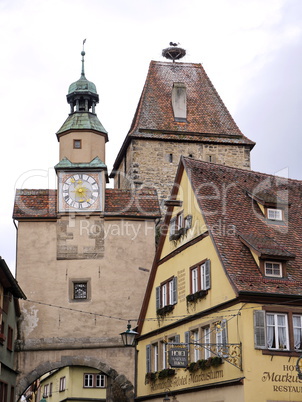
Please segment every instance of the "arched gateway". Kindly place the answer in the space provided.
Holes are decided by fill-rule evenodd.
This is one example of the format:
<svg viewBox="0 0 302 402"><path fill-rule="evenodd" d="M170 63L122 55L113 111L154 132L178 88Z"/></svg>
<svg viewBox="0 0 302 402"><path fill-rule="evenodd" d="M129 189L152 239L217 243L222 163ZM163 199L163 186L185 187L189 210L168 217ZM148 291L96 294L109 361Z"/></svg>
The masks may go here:
<svg viewBox="0 0 302 402"><path fill-rule="evenodd" d="M49 361L41 363L31 371L20 373L17 379L16 398L18 401L22 395L31 384L45 374L51 371L60 369L69 366L82 366L97 369L108 377L108 391L106 400L109 402L113 402L117 401L122 402L130 402L134 401L134 388L132 383L127 379L125 375L120 374L112 367L96 358L88 356L78 356L62 355L60 360L56 361Z"/></svg>

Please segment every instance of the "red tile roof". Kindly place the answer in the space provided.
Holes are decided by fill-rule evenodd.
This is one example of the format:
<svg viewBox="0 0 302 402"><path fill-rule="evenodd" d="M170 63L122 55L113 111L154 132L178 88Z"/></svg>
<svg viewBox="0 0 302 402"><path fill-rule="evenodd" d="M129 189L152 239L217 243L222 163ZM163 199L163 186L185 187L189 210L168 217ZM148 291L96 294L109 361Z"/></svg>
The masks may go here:
<svg viewBox="0 0 302 402"><path fill-rule="evenodd" d="M129 132L114 165L114 170L118 167L121 158L126 149L131 138L142 138L213 143L245 144L251 148L256 144L243 135L230 114L207 75L201 64L151 61L146 81L133 121ZM175 122L171 99L173 82L181 82L185 84L187 95L187 122Z"/></svg>
<svg viewBox="0 0 302 402"><path fill-rule="evenodd" d="M266 174L213 164L188 158L182 158L182 163L189 176L210 233L214 241L224 267L228 275L238 292L255 292L277 294L302 295L302 181L288 179ZM263 276L250 251L250 246L261 255L277 259L286 260L286 278L269 278ZM284 208L284 221L270 221L264 216L255 199L262 198L264 193L269 194L269 201L282 199L280 208Z"/></svg>
<svg viewBox="0 0 302 402"><path fill-rule="evenodd" d="M13 216L14 219L31 218L56 218L57 205L56 207L57 194L56 190L42 190L26 189L22 190L18 189L16 191L14 207Z"/></svg>
<svg viewBox="0 0 302 402"><path fill-rule="evenodd" d="M159 218L161 216L157 194L156 190L150 189L144 189L133 191L128 190L110 189L106 189L105 198L105 216L111 216L115 215L120 216L138 216L155 217Z"/></svg>
<svg viewBox="0 0 302 402"><path fill-rule="evenodd" d="M145 189L133 191L129 190L106 189L105 196L105 216L136 217L143 218L143 217L155 219L161 216L156 190L150 189ZM15 220L40 218L47 219L57 219L57 190L17 190L16 192L13 216Z"/></svg>

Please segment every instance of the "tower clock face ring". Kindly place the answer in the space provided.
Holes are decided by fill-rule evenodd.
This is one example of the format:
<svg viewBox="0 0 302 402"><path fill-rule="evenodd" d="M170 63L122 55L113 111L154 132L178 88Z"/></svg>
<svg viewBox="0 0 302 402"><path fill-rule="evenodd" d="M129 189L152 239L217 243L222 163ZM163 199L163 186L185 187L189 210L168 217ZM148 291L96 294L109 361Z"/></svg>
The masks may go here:
<svg viewBox="0 0 302 402"><path fill-rule="evenodd" d="M63 184L62 191L63 198L68 205L73 208L78 209L85 209L91 207L95 203L99 196L99 186L95 178L85 173L78 173L70 176L65 180Z"/></svg>

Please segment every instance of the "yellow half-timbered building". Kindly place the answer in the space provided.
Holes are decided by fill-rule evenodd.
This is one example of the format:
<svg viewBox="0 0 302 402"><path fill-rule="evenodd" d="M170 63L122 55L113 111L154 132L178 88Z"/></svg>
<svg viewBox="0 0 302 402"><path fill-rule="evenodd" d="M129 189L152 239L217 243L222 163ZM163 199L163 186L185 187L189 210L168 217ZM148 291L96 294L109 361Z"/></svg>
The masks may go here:
<svg viewBox="0 0 302 402"><path fill-rule="evenodd" d="M172 401L185 402L203 400L209 402L249 402L302 401L302 382L299 378L299 358L302 353L302 255L301 204L302 182L201 161L182 157L171 197L167 204L168 210L139 321L137 376L137 401Z"/></svg>

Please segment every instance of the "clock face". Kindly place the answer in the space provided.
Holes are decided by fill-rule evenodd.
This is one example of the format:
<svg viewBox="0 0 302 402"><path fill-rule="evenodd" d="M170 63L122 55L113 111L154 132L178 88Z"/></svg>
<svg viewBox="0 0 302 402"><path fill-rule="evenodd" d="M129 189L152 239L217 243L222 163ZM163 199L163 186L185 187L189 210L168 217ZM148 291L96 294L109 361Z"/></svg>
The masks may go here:
<svg viewBox="0 0 302 402"><path fill-rule="evenodd" d="M62 196L65 203L70 207L78 210L90 208L98 200L99 194L99 186L95 176L94 177L85 173L77 173L67 177L63 182L62 187Z"/></svg>

